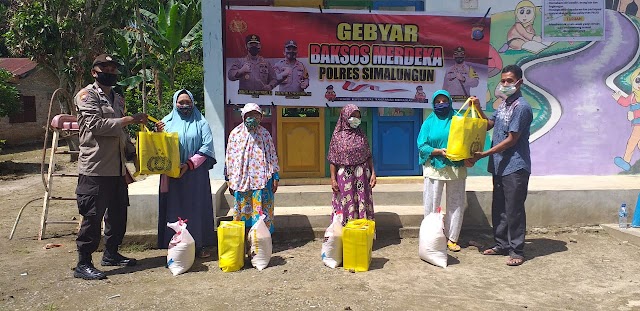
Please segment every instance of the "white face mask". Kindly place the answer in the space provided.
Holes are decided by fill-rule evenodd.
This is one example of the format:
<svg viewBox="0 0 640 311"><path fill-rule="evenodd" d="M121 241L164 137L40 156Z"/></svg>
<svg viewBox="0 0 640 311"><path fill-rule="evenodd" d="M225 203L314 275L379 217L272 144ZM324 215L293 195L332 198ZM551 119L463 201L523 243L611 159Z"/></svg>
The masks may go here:
<svg viewBox="0 0 640 311"><path fill-rule="evenodd" d="M499 87L499 91L508 97L509 96L513 95L517 90L516 83L518 82L508 85L504 85L500 84Z"/></svg>
<svg viewBox="0 0 640 311"><path fill-rule="evenodd" d="M349 125L353 128L357 128L361 123L361 119L359 118L354 117L350 117L348 120Z"/></svg>

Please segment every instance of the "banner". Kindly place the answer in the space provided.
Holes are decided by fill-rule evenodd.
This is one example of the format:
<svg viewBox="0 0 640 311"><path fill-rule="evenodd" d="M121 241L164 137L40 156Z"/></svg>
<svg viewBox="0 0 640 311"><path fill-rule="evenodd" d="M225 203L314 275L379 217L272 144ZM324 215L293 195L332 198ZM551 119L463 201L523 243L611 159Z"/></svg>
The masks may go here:
<svg viewBox="0 0 640 311"><path fill-rule="evenodd" d="M334 10L314 10L277 8L233 7L226 11L226 27L224 40L227 102L233 104L252 102L262 105L319 106L343 106L349 102L364 107L388 107L423 108L430 100L431 94L438 89L447 89L453 96L455 101L464 102L471 94L486 99L489 44L489 19L480 17L456 16L434 16L422 14Z"/></svg>

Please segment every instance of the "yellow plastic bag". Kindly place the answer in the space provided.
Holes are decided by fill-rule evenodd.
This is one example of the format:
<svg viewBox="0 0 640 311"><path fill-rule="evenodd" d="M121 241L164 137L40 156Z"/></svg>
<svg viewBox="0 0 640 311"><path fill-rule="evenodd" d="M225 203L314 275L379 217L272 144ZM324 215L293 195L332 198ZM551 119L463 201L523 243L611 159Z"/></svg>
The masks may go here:
<svg viewBox="0 0 640 311"><path fill-rule="evenodd" d="M484 150L485 141L487 129L487 120L482 118L476 107L471 104L471 99L468 99L460 109L457 114L453 116L451 123L446 152L448 158L453 161L457 161L472 158L475 152L480 152ZM459 114L468 104L469 106L463 115ZM471 116L468 115L471 111Z"/></svg>
<svg viewBox="0 0 640 311"><path fill-rule="evenodd" d="M343 229L343 266L345 270L352 270L359 272L368 271L370 265L372 253L372 249L375 231L375 224L374 220L360 219L349 221Z"/></svg>
<svg viewBox="0 0 640 311"><path fill-rule="evenodd" d="M138 136L136 150L139 171L134 174L135 177L141 174L165 174L170 177L177 178L180 174L180 157L178 132L169 133L165 132L153 132L143 125L142 131L138 132Z"/></svg>
<svg viewBox="0 0 640 311"><path fill-rule="evenodd" d="M218 239L219 268L224 272L231 272L240 270L244 266L245 244L245 221L221 221L217 231Z"/></svg>

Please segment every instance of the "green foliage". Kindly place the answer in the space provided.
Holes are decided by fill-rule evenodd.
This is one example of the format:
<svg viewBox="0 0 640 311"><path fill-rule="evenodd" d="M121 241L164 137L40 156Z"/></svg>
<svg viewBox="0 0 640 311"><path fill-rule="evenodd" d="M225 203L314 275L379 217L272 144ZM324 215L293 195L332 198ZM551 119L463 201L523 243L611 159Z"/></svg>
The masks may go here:
<svg viewBox="0 0 640 311"><path fill-rule="evenodd" d="M9 2L8 1L6 2L0 1L0 33L7 33L8 29L8 25L7 21L8 17ZM0 57L7 57L9 56L9 52L6 46L5 40L3 36L0 36Z"/></svg>
<svg viewBox="0 0 640 311"><path fill-rule="evenodd" d="M176 66L183 60L190 57L192 52L201 55L202 25L201 8L199 0L186 0L185 3L178 3L172 0L165 4L159 1L158 14L154 13L148 10L141 10L141 13L144 17L142 24L140 25L144 35L145 44L149 46L149 51L156 63L153 65L159 78L172 87L174 86L176 72L175 71ZM166 72L167 76L160 75Z"/></svg>
<svg viewBox="0 0 640 311"><path fill-rule="evenodd" d="M196 105L201 112L204 113L204 72L202 60L197 61L191 61L178 64L176 68L176 72L175 91L183 88L188 90L193 94Z"/></svg>
<svg viewBox="0 0 640 311"><path fill-rule="evenodd" d="M202 21L200 5L200 0L185 0L181 1L158 1L156 11L140 9L141 19L139 24L115 32L115 52L122 59L126 59L123 72L127 73L119 83L126 90L131 107L130 111L142 112L141 91L144 82L147 90L147 109L149 114L160 113L160 117L164 116L164 112L171 109L171 96L177 90L183 88L189 89L194 95L194 99L198 108L204 112L204 101L202 55ZM145 50L141 50L140 38L141 34ZM143 65L141 55L141 51L145 53Z"/></svg>
<svg viewBox="0 0 640 311"><path fill-rule="evenodd" d="M10 79L12 78L12 74L4 69L0 69L0 117L8 116L12 114L17 113L21 110L19 92L15 86L10 83Z"/></svg>
<svg viewBox="0 0 640 311"><path fill-rule="evenodd" d="M69 93L74 93L87 84L89 67L94 56L109 51L111 43L104 41L113 37L114 29L122 28L130 23L137 0L122 0L118 1L100 0L49 0L45 1L29 0L17 0L13 2L7 17L8 31L4 36L7 46L12 54L21 57L30 57L39 64L49 69L56 74L60 81L60 86L66 88ZM150 1L142 0L141 2L148 5Z"/></svg>

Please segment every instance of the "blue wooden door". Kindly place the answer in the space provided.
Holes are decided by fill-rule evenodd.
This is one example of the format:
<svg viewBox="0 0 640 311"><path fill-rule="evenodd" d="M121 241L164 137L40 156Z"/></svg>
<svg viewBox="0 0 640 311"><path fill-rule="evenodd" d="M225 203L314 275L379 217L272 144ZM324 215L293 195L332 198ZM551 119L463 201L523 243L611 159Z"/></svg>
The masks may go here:
<svg viewBox="0 0 640 311"><path fill-rule="evenodd" d="M422 109L400 108L374 108L373 121L373 148L374 164L377 176L412 176L421 174L421 168L418 164L418 154L416 144L417 136L421 127L422 115Z"/></svg>

